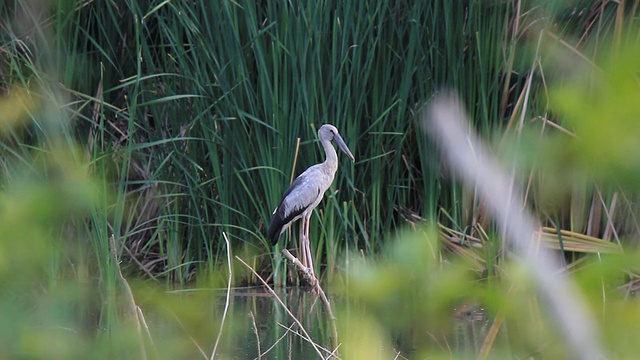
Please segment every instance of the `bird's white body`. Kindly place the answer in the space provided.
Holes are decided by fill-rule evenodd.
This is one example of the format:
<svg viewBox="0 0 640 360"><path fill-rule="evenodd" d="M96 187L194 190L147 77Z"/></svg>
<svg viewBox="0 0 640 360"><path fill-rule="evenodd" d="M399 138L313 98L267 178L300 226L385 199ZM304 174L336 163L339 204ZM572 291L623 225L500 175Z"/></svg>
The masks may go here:
<svg viewBox="0 0 640 360"><path fill-rule="evenodd" d="M323 198L325 193L331 185L338 167L337 153L330 141L336 141L340 148L353 161L353 156L334 126L325 123L318 131L318 136L323 146L326 157L325 161L310 167L296 178L284 194L280 203L274 212L269 226L268 235L274 244L278 240L280 233L298 219L302 219L301 230L301 240L303 244L307 244L306 250L307 254L303 254L303 261L312 264L311 255L308 247L308 229L310 217L313 211L319 204Z"/></svg>
<svg viewBox="0 0 640 360"><path fill-rule="evenodd" d="M297 186L282 201L281 205L285 214L290 214L304 208L303 212L290 221L290 223L295 221L304 216L312 212L315 207L320 203L323 198L324 194L328 189L334 179L335 171L327 173L320 164L316 164L305 171L296 178ZM309 179L320 179L317 181L309 181Z"/></svg>

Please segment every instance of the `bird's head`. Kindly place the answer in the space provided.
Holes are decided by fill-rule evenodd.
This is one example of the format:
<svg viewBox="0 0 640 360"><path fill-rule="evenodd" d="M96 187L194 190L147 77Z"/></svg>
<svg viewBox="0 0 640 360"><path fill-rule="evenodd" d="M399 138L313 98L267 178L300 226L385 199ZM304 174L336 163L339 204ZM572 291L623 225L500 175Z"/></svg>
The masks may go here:
<svg viewBox="0 0 640 360"><path fill-rule="evenodd" d="M341 150L353 161L356 161L353 155L349 149L340 135L337 128L330 124L323 124L318 131L318 136L321 142L326 141L335 141L338 145Z"/></svg>

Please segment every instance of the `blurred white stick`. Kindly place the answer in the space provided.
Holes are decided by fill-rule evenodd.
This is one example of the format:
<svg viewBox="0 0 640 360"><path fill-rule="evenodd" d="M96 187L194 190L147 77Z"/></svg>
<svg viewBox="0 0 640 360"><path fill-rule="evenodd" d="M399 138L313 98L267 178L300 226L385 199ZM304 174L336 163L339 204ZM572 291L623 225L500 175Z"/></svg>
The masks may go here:
<svg viewBox="0 0 640 360"><path fill-rule="evenodd" d="M551 319L557 323L561 333L567 340L574 358L584 360L605 358L599 335L594 321L583 299L572 282L564 275L559 273L559 268L553 261L548 251L531 245L531 241L535 230L539 228L532 215L522 205L523 198L517 189L511 189L509 178L496 160L492 158L476 137L468 131L469 125L468 117L456 95L449 94L437 97L432 103L422 120L432 138L436 140L443 153L468 186L475 187L497 221L504 229L516 253L521 256L524 264L528 269L542 297L552 314Z"/></svg>
<svg viewBox="0 0 640 360"><path fill-rule="evenodd" d="M228 312L230 300L230 291L232 280L232 265L230 244L227 235L223 231L223 236L225 240L227 253L228 267L228 283L224 310L220 325L220 327L215 343L214 347L211 354L210 359L211 360L215 359L216 353L218 346L221 337L225 322L226 316Z"/></svg>

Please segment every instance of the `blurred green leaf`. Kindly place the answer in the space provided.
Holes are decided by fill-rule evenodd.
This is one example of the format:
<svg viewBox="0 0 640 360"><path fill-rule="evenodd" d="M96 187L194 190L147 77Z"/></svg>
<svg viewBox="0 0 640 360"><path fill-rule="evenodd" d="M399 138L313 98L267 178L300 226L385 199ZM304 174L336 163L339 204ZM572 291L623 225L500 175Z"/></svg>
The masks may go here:
<svg viewBox="0 0 640 360"><path fill-rule="evenodd" d="M614 182L620 182L626 185L637 186L640 173L640 120L640 62L640 45L634 41L625 43L619 47L613 47L610 41L608 47L601 50L599 68L595 69L591 67L581 70L580 75L564 83L554 86L550 93L552 105L558 112L567 128L575 133L576 137L567 137L557 138L554 150L567 155L559 157L570 167L576 167L578 171L596 178Z"/></svg>

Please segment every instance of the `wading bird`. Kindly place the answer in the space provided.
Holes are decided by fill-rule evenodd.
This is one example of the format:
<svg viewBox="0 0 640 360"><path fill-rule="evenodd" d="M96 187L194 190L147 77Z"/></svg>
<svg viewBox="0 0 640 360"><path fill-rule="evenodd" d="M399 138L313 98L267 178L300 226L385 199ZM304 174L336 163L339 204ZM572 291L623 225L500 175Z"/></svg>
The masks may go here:
<svg viewBox="0 0 640 360"><path fill-rule="evenodd" d="M300 226L300 243L302 262L305 267L309 267L311 274L314 274L313 263L309 246L309 220L314 209L321 201L325 193L332 183L338 167L337 153L330 141L335 141L343 152L353 161L356 160L334 126L326 123L318 131L318 137L324 149L326 158L324 162L312 166L298 176L284 194L270 221L268 232L268 237L276 244L282 231L298 219L302 219Z"/></svg>

